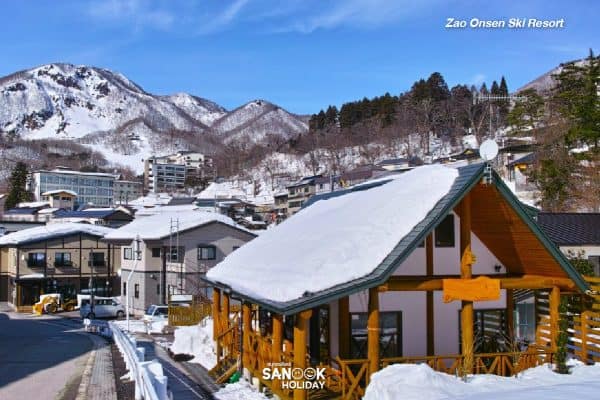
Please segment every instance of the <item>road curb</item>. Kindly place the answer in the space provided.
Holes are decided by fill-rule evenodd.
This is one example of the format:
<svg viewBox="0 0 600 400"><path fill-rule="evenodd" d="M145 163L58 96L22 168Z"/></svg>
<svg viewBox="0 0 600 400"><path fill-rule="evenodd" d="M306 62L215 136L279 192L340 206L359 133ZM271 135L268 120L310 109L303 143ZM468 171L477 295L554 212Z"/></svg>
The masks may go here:
<svg viewBox="0 0 600 400"><path fill-rule="evenodd" d="M97 341L92 339L94 343L94 348L88 358L81 380L76 398L76 400L87 400L87 391L89 387L91 380L92 371L96 355Z"/></svg>

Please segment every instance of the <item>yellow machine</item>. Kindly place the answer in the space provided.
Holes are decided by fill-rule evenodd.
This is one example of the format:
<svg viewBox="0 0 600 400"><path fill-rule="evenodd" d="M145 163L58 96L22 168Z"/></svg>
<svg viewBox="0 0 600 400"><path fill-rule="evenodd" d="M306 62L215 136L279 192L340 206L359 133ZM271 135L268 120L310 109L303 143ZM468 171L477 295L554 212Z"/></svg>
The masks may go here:
<svg viewBox="0 0 600 400"><path fill-rule="evenodd" d="M76 300L72 299L67 301L63 301L62 294L54 293L50 294L41 295L39 301L33 305L33 313L40 315L44 313L55 313L60 310L65 311L71 311L75 308Z"/></svg>

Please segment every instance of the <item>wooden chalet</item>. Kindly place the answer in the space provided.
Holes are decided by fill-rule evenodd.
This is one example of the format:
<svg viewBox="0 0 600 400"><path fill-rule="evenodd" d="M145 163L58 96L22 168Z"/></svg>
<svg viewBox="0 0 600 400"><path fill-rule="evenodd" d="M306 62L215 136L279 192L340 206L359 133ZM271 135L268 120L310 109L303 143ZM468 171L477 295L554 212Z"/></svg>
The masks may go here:
<svg viewBox="0 0 600 400"><path fill-rule="evenodd" d="M320 281L321 268L311 268L311 254L300 254L289 234L294 228L326 230L332 241L322 244L330 254L331 263L339 260L339 283L316 291L307 291L291 300L281 301L275 294L286 287L272 287L275 270L267 272L254 271L254 287L265 286L261 293L248 287L233 270L217 265L205 278L213 287L214 336L217 346L218 364L212 372L222 382L241 365L245 374L281 398L361 398L371 374L392 363L427 363L434 369L452 374L490 373L506 376L552 360L559 327L559 303L562 294L585 293L589 285L540 229L498 175L481 163L453 169L458 174L449 188L426 214L405 234L394 239L395 244L382 260L373 260L369 273L357 278L350 275L340 254L344 229L356 228L344 225L315 227L302 222L312 207L315 215L322 209L332 213L348 212L353 203L349 200L338 207L327 207L327 203L343 196L359 197L393 184L391 180L314 198L300 213L272 230L272 238L280 230L281 241L273 244L262 235L231 255L230 268L239 260L239 271L260 263L259 254L266 260L270 257L268 247L278 245L298 259L298 276L306 270L312 281ZM321 367L326 369L324 387L319 390L291 389L279 379L264 380L263 369L272 365L286 365L294 368ZM534 293L537 306L534 340L528 344L515 341L515 304L525 298L524 293ZM420 167L396 178L398 188L414 177L415 171L430 171L434 167ZM444 246L444 229L456 236L453 246ZM241 313L232 313L232 301L241 302ZM355 245L357 255L371 242L365 238L364 244ZM396 197L387 200L403 206ZM298 231L298 237L311 233Z"/></svg>

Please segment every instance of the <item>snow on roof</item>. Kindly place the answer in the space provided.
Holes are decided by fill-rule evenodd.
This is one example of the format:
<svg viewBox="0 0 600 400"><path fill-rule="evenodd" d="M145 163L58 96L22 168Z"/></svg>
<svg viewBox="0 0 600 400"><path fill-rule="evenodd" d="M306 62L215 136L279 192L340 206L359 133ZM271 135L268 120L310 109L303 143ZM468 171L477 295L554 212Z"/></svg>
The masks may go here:
<svg viewBox="0 0 600 400"><path fill-rule="evenodd" d="M21 202L17 204L17 208L38 208L42 207L49 206L49 202L47 201L37 201L35 202Z"/></svg>
<svg viewBox="0 0 600 400"><path fill-rule="evenodd" d="M209 279L231 286L236 291L258 299L285 302L301 298L306 291L317 292L370 274L384 259L402 238L410 232L449 191L458 174L456 169L438 165L418 167L401 175L386 184L367 190L354 192L314 203L275 228L268 230L230 255L206 274Z"/></svg>
<svg viewBox="0 0 600 400"><path fill-rule="evenodd" d="M75 191L69 190L59 189L57 190L53 190L42 193L42 196L48 196L61 193L65 193L69 194L73 196L77 196L77 194Z"/></svg>
<svg viewBox="0 0 600 400"><path fill-rule="evenodd" d="M38 214L51 214L61 209L57 208L45 208L38 211Z"/></svg>
<svg viewBox="0 0 600 400"><path fill-rule="evenodd" d="M199 211L183 211L179 212L165 212L136 219L128 224L114 230L106 235L104 239L115 240L133 240L139 235L140 239L145 240L156 240L161 239L169 235L171 230L171 220L174 225L178 219L180 232L189 229L213 222L218 222L249 232L244 228L237 224L230 218L221 214L211 212Z"/></svg>
<svg viewBox="0 0 600 400"><path fill-rule="evenodd" d="M76 234L83 233L98 236L103 236L114 230L111 228L90 224L72 223L53 223L55 224L46 225L22 230L0 237L0 245L18 245L24 243L44 240Z"/></svg>

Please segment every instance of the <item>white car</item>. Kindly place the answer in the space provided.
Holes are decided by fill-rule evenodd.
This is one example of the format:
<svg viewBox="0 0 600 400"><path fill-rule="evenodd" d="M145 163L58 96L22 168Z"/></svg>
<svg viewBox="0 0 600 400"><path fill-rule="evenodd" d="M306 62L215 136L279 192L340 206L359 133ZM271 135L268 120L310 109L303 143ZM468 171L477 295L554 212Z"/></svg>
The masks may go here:
<svg viewBox="0 0 600 400"><path fill-rule="evenodd" d="M143 320L147 322L152 322L163 321L168 319L168 305L150 305L146 311L144 315Z"/></svg>
<svg viewBox="0 0 600 400"><path fill-rule="evenodd" d="M94 299L94 306L93 311L89 303L81 306L80 310L80 314L82 318L94 319L97 318L121 318L125 317L125 310L123 305L117 302L113 299Z"/></svg>

